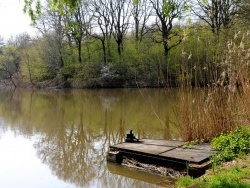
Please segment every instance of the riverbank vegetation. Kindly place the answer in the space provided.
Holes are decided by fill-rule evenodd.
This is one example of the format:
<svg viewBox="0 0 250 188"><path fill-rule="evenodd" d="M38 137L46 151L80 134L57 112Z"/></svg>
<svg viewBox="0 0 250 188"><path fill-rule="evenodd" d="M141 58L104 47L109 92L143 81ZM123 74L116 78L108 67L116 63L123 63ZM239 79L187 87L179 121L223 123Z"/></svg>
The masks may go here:
<svg viewBox="0 0 250 188"><path fill-rule="evenodd" d="M234 39L232 39L227 43L226 52L223 56L222 54L221 65L222 71L218 80L210 83L206 89L197 88L193 89L185 85L183 88L185 94L181 97L180 114L180 130L182 138L187 141L195 140L203 142L210 142L214 137L223 132L231 131L238 126L248 126L250 113L249 108L250 97L249 82L250 79L249 74L249 55L250 49L247 48L249 39L247 39L248 33L240 35L235 34Z"/></svg>
<svg viewBox="0 0 250 188"><path fill-rule="evenodd" d="M39 34L35 37L24 33L9 39L6 43L1 45L0 62L0 79L3 84L18 87L34 87L43 88L48 87L65 88L108 87L159 87L194 86L199 87L214 84L227 85L229 80L238 79L242 67L236 67L234 61L245 62L244 72L248 70L248 50L249 46L248 17L249 3L245 1L205 1L197 0L193 1L173 0L168 1L148 0L135 1L131 0L113 1L107 0L100 2L95 0L87 1L76 1L72 4L61 1L48 1L43 3L31 4L38 1L26 1L25 11L30 15ZM243 57L235 53L233 41L242 48Z"/></svg>
<svg viewBox="0 0 250 188"><path fill-rule="evenodd" d="M249 160L250 159L249 155L242 158L235 160L231 162L223 163L223 165L219 166L215 169L212 169L208 170L206 174L200 178L194 179L188 176L182 178L178 181L177 186L177 187L196 188L222 188L226 187L239 188L248 188L250 185L250 180L249 178L250 174L249 169L250 165Z"/></svg>
<svg viewBox="0 0 250 188"><path fill-rule="evenodd" d="M250 131L249 127L245 128L239 127L227 134L222 134L219 136L214 138L212 142L213 147L218 150L218 153L213 156L212 159L213 161L212 168L206 172L206 174L199 178L195 179L189 176L184 177L179 179L177 183L177 187L195 187L199 188L206 187L212 188L227 187L244 188L250 186L250 170L249 172L250 164L250 139Z"/></svg>

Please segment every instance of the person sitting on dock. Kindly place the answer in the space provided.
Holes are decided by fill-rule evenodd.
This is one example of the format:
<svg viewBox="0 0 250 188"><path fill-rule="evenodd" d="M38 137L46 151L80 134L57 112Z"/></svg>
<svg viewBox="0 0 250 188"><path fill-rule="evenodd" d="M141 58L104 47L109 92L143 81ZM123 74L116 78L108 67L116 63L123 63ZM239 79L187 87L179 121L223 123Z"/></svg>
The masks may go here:
<svg viewBox="0 0 250 188"><path fill-rule="evenodd" d="M125 138L125 142L139 142L139 138L138 140L134 135L132 130L131 129L129 134L127 134L126 140Z"/></svg>

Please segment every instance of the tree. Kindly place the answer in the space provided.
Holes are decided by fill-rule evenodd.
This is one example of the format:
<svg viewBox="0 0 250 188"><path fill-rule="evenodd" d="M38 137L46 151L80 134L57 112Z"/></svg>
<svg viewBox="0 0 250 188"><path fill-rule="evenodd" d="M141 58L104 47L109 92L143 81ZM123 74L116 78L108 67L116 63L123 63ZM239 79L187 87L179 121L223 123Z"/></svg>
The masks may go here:
<svg viewBox="0 0 250 188"><path fill-rule="evenodd" d="M93 33L92 36L97 39L101 41L103 54L103 65L106 66L108 62L110 62L111 59L110 44L111 39L113 30L113 21L111 18L111 11L109 2L106 0L102 1L92 0L91 2L91 6L89 7L93 13L94 19L95 23L96 21L96 25L94 25L94 27L96 26L97 30L96 33Z"/></svg>
<svg viewBox="0 0 250 188"><path fill-rule="evenodd" d="M2 52L2 50L4 46L4 40L0 35L0 55Z"/></svg>
<svg viewBox="0 0 250 188"><path fill-rule="evenodd" d="M228 28L232 25L234 16L236 15L237 11L237 7L236 0L196 0L195 4L192 9L192 10L197 17L207 23L211 29L212 32L218 35L219 35L220 31L222 27L227 28Z"/></svg>
<svg viewBox="0 0 250 188"><path fill-rule="evenodd" d="M10 79L14 87L17 87L16 79L18 76L20 64L20 58L18 55L17 48L14 46L10 44L9 44L5 46L2 53L0 57L0 70L2 77L9 79Z"/></svg>
<svg viewBox="0 0 250 188"><path fill-rule="evenodd" d="M35 84L33 80L33 72L31 66L32 68L32 62L30 57L31 55L29 49L32 47L33 43L30 36L26 33L23 33L18 36L16 40L19 44L18 47L19 55L20 53L21 65L22 67L26 67L24 68L27 69L28 78L33 87ZM22 77L24 76L23 71L22 73ZM22 70L20 70L21 73Z"/></svg>
<svg viewBox="0 0 250 188"><path fill-rule="evenodd" d="M135 38L136 43L142 41L143 37L147 32L148 31L146 27L148 26L146 25L151 15L152 9L152 8L150 5L148 0L132 0L132 15L134 20Z"/></svg>
<svg viewBox="0 0 250 188"><path fill-rule="evenodd" d="M238 0L237 3L237 10L238 10L237 12L239 16L240 20L241 21L242 21L244 26L247 26L247 29L249 29L249 24L245 24L248 23L249 23L250 17L250 13L249 15L250 9L250 2L247 0Z"/></svg>
<svg viewBox="0 0 250 188"><path fill-rule="evenodd" d="M75 41L77 47L78 53L78 60L80 64L82 61L82 42L91 32L91 21L93 17L94 16L89 13L87 7L89 5L82 0L83 1L79 2L77 7L74 11L66 10L64 14L66 23L66 31Z"/></svg>
<svg viewBox="0 0 250 188"><path fill-rule="evenodd" d="M50 64L51 70L58 72L62 72L61 71L64 67L64 60L63 56L65 47L63 43L64 41L66 30L65 31L65 26L63 24L63 17L59 12L54 10L54 11L47 8L45 8L38 19L36 25L36 27L40 32L42 34L42 38L47 39L48 47L45 49L48 49L48 52L52 52L52 53L54 57L50 60L52 61ZM51 55L48 54L49 58ZM65 76L64 74L63 77Z"/></svg>
<svg viewBox="0 0 250 188"><path fill-rule="evenodd" d="M117 49L120 59L122 54L123 48L124 38L128 30L130 21L131 13L131 2L128 0L120 0L118 1L108 0L110 6L111 12L111 18L113 23L113 27L112 32L114 38L117 44Z"/></svg>
<svg viewBox="0 0 250 188"><path fill-rule="evenodd" d="M158 30L161 34L161 40L156 42L159 42L163 44L165 57L167 57L170 50L177 45L181 43L182 39L182 36L178 36L178 32L173 30L174 22L176 19L180 19L188 8L188 5L186 0L150 0L151 3L153 7L155 15L157 19L156 20L155 26L157 27L157 32ZM177 37L180 38L178 40L171 45L169 43L173 37Z"/></svg>

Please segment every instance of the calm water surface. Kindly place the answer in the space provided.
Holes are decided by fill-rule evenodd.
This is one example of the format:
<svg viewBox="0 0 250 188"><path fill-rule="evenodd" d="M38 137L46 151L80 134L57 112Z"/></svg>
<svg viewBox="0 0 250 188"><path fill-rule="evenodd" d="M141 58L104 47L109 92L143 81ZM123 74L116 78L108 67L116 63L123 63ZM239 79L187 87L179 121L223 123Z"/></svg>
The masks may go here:
<svg viewBox="0 0 250 188"><path fill-rule="evenodd" d="M162 89L110 89L108 90L70 90L48 91L18 90L13 91L9 90L0 90L0 187L37 187L50 187L54 188L59 187L98 187L123 188L172 187L174 184L174 180L170 178L138 171L105 161L109 145L115 144L124 141L125 136L132 128L138 138L166 139L179 138L175 112L178 105L179 97L179 93L177 89L166 90Z"/></svg>

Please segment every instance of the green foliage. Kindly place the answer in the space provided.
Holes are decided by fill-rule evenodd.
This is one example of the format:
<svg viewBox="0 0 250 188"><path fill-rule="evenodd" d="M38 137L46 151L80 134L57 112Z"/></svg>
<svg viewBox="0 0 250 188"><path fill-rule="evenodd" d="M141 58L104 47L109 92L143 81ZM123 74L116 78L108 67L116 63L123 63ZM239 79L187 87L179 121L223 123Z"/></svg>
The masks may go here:
<svg viewBox="0 0 250 188"><path fill-rule="evenodd" d="M42 5L41 0L24 0L24 7L23 9L24 13L28 14L32 21L32 24L35 25L37 20L38 20L42 12Z"/></svg>
<svg viewBox="0 0 250 188"><path fill-rule="evenodd" d="M185 187L191 185L194 181L195 180L191 177L189 176L185 176L181 178L177 181L177 187Z"/></svg>
<svg viewBox="0 0 250 188"><path fill-rule="evenodd" d="M192 148L196 145L202 142L201 140L201 142L197 140L193 140L195 141L190 141L185 143L183 147L186 148Z"/></svg>
<svg viewBox="0 0 250 188"><path fill-rule="evenodd" d="M176 4L172 2L166 1L164 1L163 4L163 8L162 8L164 13L166 17L169 17L169 13L170 14L174 12L176 8Z"/></svg>
<svg viewBox="0 0 250 188"><path fill-rule="evenodd" d="M207 0L201 0L201 2L204 6L207 2Z"/></svg>
<svg viewBox="0 0 250 188"><path fill-rule="evenodd" d="M29 15L34 24L35 24L41 14L42 10L42 5L41 0L24 0L24 6L23 11ZM63 14L63 11L65 11L65 7L66 7L71 11L72 11L76 9L78 4L80 0L52 0L49 5L52 10L55 10Z"/></svg>
<svg viewBox="0 0 250 188"><path fill-rule="evenodd" d="M225 41L221 40L219 45L215 45L215 41L211 32L205 29L197 29L200 25L195 26L190 25L187 30L186 27L174 26L173 30L180 35L186 34L184 42L180 45L172 48L166 60L162 44L152 41L151 35L145 35L143 41L136 43L132 34L128 34L125 41L123 54L120 58L118 54L115 41L110 38L109 46L106 50L106 64L111 65L111 71L115 74L120 86L133 87L137 86L150 87L164 86L168 81L167 85L176 86L183 80L203 86L207 80L211 80L208 76L213 75L213 71L218 71L221 65L216 62L221 62L222 58L223 45ZM82 44L82 66L77 68L78 60L78 55L76 45L69 45L64 39L61 46L55 34L47 34L36 40L34 44L27 46L25 50L27 53L22 59L21 65L22 65L21 73L25 78L29 79L31 73L32 78L42 81L45 79L53 79L58 76L63 76L68 78L84 80L84 83L88 82L88 86L92 87L90 83L94 83L101 86L102 79L101 72L101 66L104 65L104 55L100 40L91 37L85 38ZM173 36L169 43L170 46L178 41L178 37ZM161 37L159 33L153 33L154 37ZM221 57L215 61L216 54ZM27 57L29 57L29 64L27 67ZM87 67L91 68L88 72Z"/></svg>
<svg viewBox="0 0 250 188"><path fill-rule="evenodd" d="M155 86L159 85L157 83L159 79L159 75L158 60L156 59L163 59L161 48L161 46L150 46L153 44L147 43L139 43L135 45L132 40L127 46L126 44L126 50L124 50L123 59L123 63L122 63L126 68L125 78L126 86L138 87L138 86L142 87L151 86ZM148 55L151 54L150 56Z"/></svg>
<svg viewBox="0 0 250 188"><path fill-rule="evenodd" d="M219 153L214 156L216 161L222 162L231 160L243 154L247 154L250 153L250 129L248 128L243 128L239 127L227 134L222 134L219 136L213 139L211 144L214 149L219 150Z"/></svg>
<svg viewBox="0 0 250 188"><path fill-rule="evenodd" d="M185 3L183 9L185 11L186 11L190 10L191 6L189 3Z"/></svg>
<svg viewBox="0 0 250 188"><path fill-rule="evenodd" d="M19 71L20 65L20 59L18 51L16 47L12 45L6 45L4 49L3 49L1 54L0 55L0 63L1 75L3 78L8 77L10 77L9 78L13 76Z"/></svg>
<svg viewBox="0 0 250 188"><path fill-rule="evenodd" d="M76 68L76 72L74 78L75 79L78 81L77 86L78 87L82 88L83 87L97 87L98 85L98 79L100 74L101 66L100 64L96 63L88 63L84 65L78 65ZM79 82L80 80L80 84Z"/></svg>
<svg viewBox="0 0 250 188"><path fill-rule="evenodd" d="M52 0L51 8L58 10L59 12L63 12L63 8L66 7L67 7L71 10L75 10L73 9L77 8L77 6L80 1L81 0Z"/></svg>
<svg viewBox="0 0 250 188"><path fill-rule="evenodd" d="M138 5L140 2L140 0L133 0L133 4L136 5Z"/></svg>

